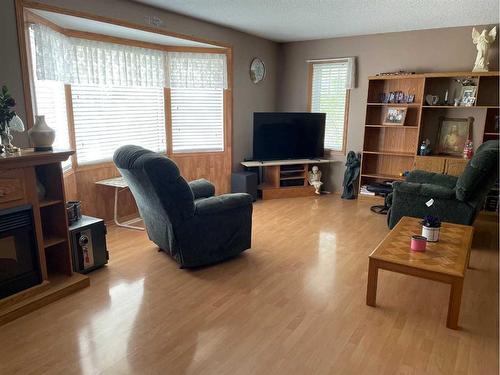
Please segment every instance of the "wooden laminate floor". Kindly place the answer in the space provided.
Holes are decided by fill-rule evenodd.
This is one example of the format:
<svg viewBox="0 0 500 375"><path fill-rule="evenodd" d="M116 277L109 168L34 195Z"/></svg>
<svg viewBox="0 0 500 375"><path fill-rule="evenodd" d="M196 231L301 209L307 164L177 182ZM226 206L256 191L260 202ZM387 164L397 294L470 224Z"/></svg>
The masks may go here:
<svg viewBox="0 0 500 375"><path fill-rule="evenodd" d="M74 294L0 328L0 374L396 374L498 374L498 232L496 223L481 220L477 225L470 266L466 275L460 320L461 331L453 331L445 327L449 286L439 283L383 271L379 275L378 308L365 306L368 255L387 232L385 217L370 213L368 202L346 201L330 196L257 202L254 207L253 248L237 258L219 265L194 271L182 270L163 253L159 253L143 232L111 227L107 238L112 261L108 266L91 274L91 287Z"/></svg>

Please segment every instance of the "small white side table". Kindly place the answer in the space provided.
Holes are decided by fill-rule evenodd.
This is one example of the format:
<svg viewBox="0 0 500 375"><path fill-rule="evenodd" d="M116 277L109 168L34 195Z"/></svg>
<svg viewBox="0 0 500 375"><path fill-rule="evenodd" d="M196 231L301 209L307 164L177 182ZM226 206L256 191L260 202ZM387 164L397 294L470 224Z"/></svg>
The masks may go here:
<svg viewBox="0 0 500 375"><path fill-rule="evenodd" d="M131 225L138 222L142 220L142 218L136 218L123 222L119 222L118 217L117 209L118 205L118 198L119 192L128 189L128 185L122 176L103 180L101 180L94 183L97 185L105 186L114 188L114 215L113 220L117 226L132 229L144 231L145 229L142 227Z"/></svg>

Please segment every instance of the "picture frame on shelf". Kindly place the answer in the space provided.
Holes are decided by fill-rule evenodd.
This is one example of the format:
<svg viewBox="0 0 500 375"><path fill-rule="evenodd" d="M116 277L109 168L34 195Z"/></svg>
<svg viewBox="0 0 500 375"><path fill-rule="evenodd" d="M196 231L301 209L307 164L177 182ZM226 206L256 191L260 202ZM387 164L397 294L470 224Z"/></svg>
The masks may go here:
<svg viewBox="0 0 500 375"><path fill-rule="evenodd" d="M407 108L405 107L398 107L394 106L394 107L390 106L392 107L387 107L387 109L386 113L384 117L383 125L404 125L405 120L407 112Z"/></svg>
<svg viewBox="0 0 500 375"><path fill-rule="evenodd" d="M439 122L437 140L437 152L440 154L454 156L462 156L463 151L465 144L472 134L472 126L474 119L473 117L465 118L452 118L440 117Z"/></svg>
<svg viewBox="0 0 500 375"><path fill-rule="evenodd" d="M476 91L477 87L475 86L470 85L468 86L462 86L461 92L460 95L460 104L464 106L471 106L474 104L476 95Z"/></svg>

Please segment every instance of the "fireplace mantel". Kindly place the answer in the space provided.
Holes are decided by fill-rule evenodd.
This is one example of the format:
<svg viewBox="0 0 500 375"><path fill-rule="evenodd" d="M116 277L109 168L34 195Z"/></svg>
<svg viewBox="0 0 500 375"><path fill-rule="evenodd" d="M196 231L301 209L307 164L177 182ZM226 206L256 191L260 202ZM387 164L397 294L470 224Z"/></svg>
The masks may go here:
<svg viewBox="0 0 500 375"><path fill-rule="evenodd" d="M32 149L22 149L20 152L12 154L5 154L7 153L0 154L0 169L4 168L8 168L8 169L26 166L33 166L61 162L66 160L75 152L70 150L41 151L35 151Z"/></svg>
<svg viewBox="0 0 500 375"><path fill-rule="evenodd" d="M5 323L66 295L89 285L89 277L73 273L72 268L65 203L65 195L61 163L74 153L68 150L40 152L36 152L31 149L26 149L14 154L0 155L0 211L24 205L31 205L33 212L33 217L42 283L0 300L0 325ZM37 185L42 185L43 189L37 189ZM39 191L44 191L43 195L39 196Z"/></svg>

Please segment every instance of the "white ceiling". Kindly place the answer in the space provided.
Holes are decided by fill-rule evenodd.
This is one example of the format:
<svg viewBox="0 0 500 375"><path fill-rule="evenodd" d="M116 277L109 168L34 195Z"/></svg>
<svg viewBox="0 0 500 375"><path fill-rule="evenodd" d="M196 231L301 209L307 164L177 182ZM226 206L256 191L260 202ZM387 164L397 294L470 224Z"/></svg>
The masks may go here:
<svg viewBox="0 0 500 375"><path fill-rule="evenodd" d="M172 37L166 35L139 30L112 24L92 20L68 15L45 11L34 9L30 9L30 11L42 17L63 28L117 37L170 46L207 47L213 48L218 46Z"/></svg>
<svg viewBox="0 0 500 375"><path fill-rule="evenodd" d="M369 34L472 25L495 24L499 22L499 0L252 0L134 0L136 1L225 26L276 41L284 42Z"/></svg>

